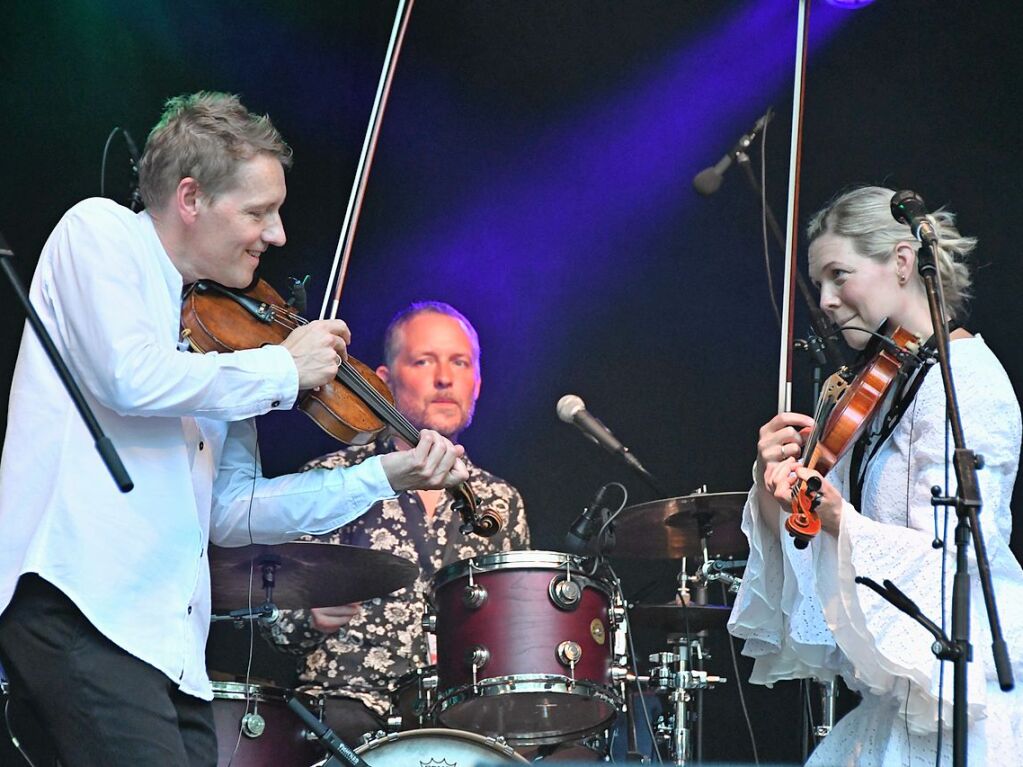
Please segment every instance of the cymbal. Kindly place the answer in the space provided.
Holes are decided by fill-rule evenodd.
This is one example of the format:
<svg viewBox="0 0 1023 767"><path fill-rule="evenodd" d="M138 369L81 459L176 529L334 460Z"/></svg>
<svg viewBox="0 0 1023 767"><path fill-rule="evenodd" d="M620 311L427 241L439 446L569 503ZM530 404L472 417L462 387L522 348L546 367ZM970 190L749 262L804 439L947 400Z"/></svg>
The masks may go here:
<svg viewBox="0 0 1023 767"><path fill-rule="evenodd" d="M387 552L347 545L299 541L275 545L255 545L233 548L209 546L213 612L220 612L243 608L249 603L251 570L251 601L253 606L261 605L265 599L262 577L264 564L274 564L273 604L282 610L343 605L385 595L413 583L419 572L417 564Z"/></svg>
<svg viewBox="0 0 1023 767"><path fill-rule="evenodd" d="M709 533L707 545L711 557L742 556L748 552L748 542L740 527L743 507L747 496L746 492L722 492L718 493L701 493L673 498L657 500L626 507L614 521L616 543L612 555L621 557L678 559L684 556L692 559L701 558L700 531L701 525L705 525Z"/></svg>
<svg viewBox="0 0 1023 767"><path fill-rule="evenodd" d="M704 630L725 628L732 609L730 606L708 605L653 604L633 606L629 613L630 622L635 625L656 629L670 633L693 633Z"/></svg>

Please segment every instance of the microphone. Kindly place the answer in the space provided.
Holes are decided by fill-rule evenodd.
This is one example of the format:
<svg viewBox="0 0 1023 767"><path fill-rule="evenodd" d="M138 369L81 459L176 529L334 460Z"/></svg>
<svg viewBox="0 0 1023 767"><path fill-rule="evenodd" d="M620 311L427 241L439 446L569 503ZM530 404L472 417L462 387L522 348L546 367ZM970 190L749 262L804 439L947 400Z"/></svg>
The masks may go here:
<svg viewBox="0 0 1023 767"><path fill-rule="evenodd" d="M560 419L575 426L587 437L606 450L622 459L633 468L645 476L650 475L639 461L612 433L605 425L586 410L584 402L579 396L572 394L567 394L560 399L557 405L557 414Z"/></svg>
<svg viewBox="0 0 1023 767"><path fill-rule="evenodd" d="M710 196L718 190L723 182L724 174L738 155L745 152L752 144L757 134L761 132L774 116L773 109L769 108L765 114L759 118L750 131L739 138L735 145L713 166L706 168L696 175L693 180L693 185L696 191L703 196Z"/></svg>
<svg viewBox="0 0 1023 767"><path fill-rule="evenodd" d="M937 245L938 239L934 226L928 218L926 206L922 198L916 193L910 190L903 190L896 193L892 198L890 206L893 217L898 221L909 226L918 240L927 245Z"/></svg>
<svg viewBox="0 0 1023 767"><path fill-rule="evenodd" d="M138 176L140 161L140 155L137 147L130 134L126 129L122 129L122 133L124 137L131 159L132 184L130 190L130 196L129 209L135 212L139 211L143 207L143 203L139 189Z"/></svg>
<svg viewBox="0 0 1023 767"><path fill-rule="evenodd" d="M586 507L573 523L565 537L565 548L568 553L579 554L584 554L588 548L588 544L597 532L603 523L604 512L609 511L605 499L610 486L605 484L597 492L591 503Z"/></svg>
<svg viewBox="0 0 1023 767"><path fill-rule="evenodd" d="M123 135L136 172L140 163L140 154L137 147L130 134L126 129L122 129L122 133Z"/></svg>

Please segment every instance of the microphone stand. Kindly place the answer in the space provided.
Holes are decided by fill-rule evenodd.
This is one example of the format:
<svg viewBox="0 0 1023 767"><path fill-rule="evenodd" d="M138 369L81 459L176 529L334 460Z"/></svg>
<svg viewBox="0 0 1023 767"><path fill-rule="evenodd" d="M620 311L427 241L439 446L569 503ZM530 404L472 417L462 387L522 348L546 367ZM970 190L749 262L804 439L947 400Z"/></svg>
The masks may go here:
<svg viewBox="0 0 1023 767"><path fill-rule="evenodd" d="M977 568L992 636L992 652L1000 688L1004 691L1013 690L1014 684L1007 645L1001 631L986 549L978 518L982 505L977 471L983 467L983 458L967 448L950 364L949 337L941 291L941 280L930 243L925 240L917 252L918 270L924 280L946 396L946 409L955 446L953 462L958 488L955 497L940 496L940 488L933 488L931 503L935 506L955 506L958 522L955 532L956 564L952 597L952 637L949 641L933 623L920 614L919 609L889 581L884 581L885 590L866 579L856 578L857 582L870 586L894 606L915 618L937 638L931 649L939 660L951 660L954 664L953 713L953 767L965 767L967 760L968 730L967 665L972 659L970 640L970 574L968 570L968 547L972 536Z"/></svg>
<svg viewBox="0 0 1023 767"><path fill-rule="evenodd" d="M44 325L35 310L19 277L11 264L14 254L0 233L0 266L25 311L28 321L64 387L80 415L93 439L97 451L122 494L131 491L134 486L133 481L124 466L111 440L107 437L72 376Z"/></svg>
<svg viewBox="0 0 1023 767"><path fill-rule="evenodd" d="M820 308L801 272L796 269L795 276L797 286L809 311L811 325L816 338L812 338L807 341L807 348L814 360L816 381L819 382L821 368L826 361L830 368L837 370L846 364L844 357L834 340L837 330ZM762 199L762 189L752 169L749 156L744 152L739 152L735 155L737 163L743 170L750 187L758 199ZM778 245L784 250L785 246L785 238L769 204L764 200L764 215Z"/></svg>
<svg viewBox="0 0 1023 767"><path fill-rule="evenodd" d="M343 763L353 765L353 767L370 767L367 762L348 746L329 728L318 719L295 697L291 697L287 702L288 706L321 741L324 747L336 758Z"/></svg>

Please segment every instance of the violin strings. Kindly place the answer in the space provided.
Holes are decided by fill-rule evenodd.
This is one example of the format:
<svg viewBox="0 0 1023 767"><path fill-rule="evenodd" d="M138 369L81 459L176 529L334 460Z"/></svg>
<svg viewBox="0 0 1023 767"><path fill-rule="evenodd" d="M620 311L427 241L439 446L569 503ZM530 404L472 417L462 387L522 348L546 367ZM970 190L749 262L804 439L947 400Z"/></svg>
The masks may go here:
<svg viewBox="0 0 1023 767"><path fill-rule="evenodd" d="M418 443L418 431L410 421L402 414L379 392L367 381L347 362L343 362L339 369L338 378L361 397L377 413L386 413L399 431L404 432L401 436L414 444ZM271 321L276 324L293 330L299 326L308 324L309 320L302 316L283 307L274 307L271 316ZM343 371L346 375L342 376Z"/></svg>

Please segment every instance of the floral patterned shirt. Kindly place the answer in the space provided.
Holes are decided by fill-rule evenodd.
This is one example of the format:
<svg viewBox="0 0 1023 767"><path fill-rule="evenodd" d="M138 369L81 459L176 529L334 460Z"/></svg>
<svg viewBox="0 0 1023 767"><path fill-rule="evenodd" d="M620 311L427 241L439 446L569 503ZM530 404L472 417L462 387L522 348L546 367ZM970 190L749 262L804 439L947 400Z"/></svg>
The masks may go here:
<svg viewBox="0 0 1023 767"><path fill-rule="evenodd" d="M430 663L431 652L421 626L432 576L442 567L477 555L529 548L529 531L520 494L512 485L468 462L469 482L481 505L501 513L506 521L503 529L491 538L460 534L460 516L453 511L451 496L444 494L429 521L418 494L410 491L374 504L361 518L329 534L304 539L366 547L392 553L418 564L421 572L415 583L388 596L367 600L353 620L334 634L326 635L311 627L309 610L282 611L280 621L263 632L280 650L301 656L300 679L308 689L358 699L378 714L386 715L389 705L389 692L401 676ZM333 468L357 464L371 456L395 450L392 440L388 440L332 453L310 462L303 469L318 467Z"/></svg>

